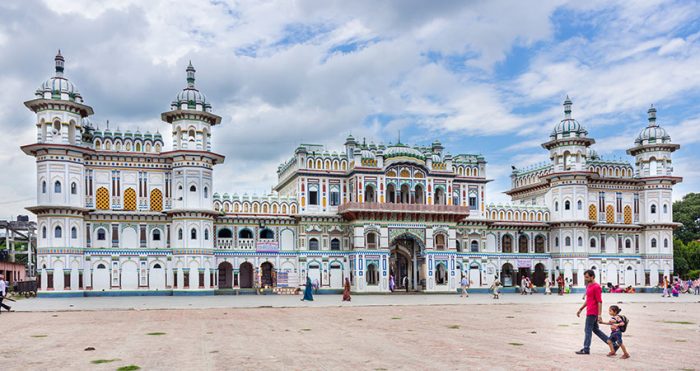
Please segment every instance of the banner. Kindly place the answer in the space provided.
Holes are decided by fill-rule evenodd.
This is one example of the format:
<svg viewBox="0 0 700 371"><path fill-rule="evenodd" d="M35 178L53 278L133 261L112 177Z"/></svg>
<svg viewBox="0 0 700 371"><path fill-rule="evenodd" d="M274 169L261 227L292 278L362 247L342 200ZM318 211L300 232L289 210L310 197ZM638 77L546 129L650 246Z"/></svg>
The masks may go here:
<svg viewBox="0 0 700 371"><path fill-rule="evenodd" d="M532 260L528 259L517 259L516 263L518 268L532 268Z"/></svg>
<svg viewBox="0 0 700 371"><path fill-rule="evenodd" d="M279 243L275 241L258 241L256 245L256 252L278 252L279 250Z"/></svg>

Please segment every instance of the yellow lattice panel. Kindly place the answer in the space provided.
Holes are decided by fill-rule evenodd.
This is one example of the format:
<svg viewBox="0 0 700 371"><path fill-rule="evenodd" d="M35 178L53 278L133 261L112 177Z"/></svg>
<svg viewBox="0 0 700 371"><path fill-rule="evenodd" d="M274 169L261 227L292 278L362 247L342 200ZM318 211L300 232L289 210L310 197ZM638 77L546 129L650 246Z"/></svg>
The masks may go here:
<svg viewBox="0 0 700 371"><path fill-rule="evenodd" d="M625 206L624 211L624 223L627 224L632 224L632 210L630 206Z"/></svg>
<svg viewBox="0 0 700 371"><path fill-rule="evenodd" d="M162 192L158 189L154 189L151 191L150 198L150 207L151 211L162 211L163 207L163 199Z"/></svg>
<svg viewBox="0 0 700 371"><path fill-rule="evenodd" d="M606 223L610 224L614 224L615 222L615 216L614 209L612 205L608 205L606 208Z"/></svg>
<svg viewBox="0 0 700 371"><path fill-rule="evenodd" d="M100 210L109 210L110 208L110 197L108 189L104 187L101 187L97 189L96 196L96 208Z"/></svg>
<svg viewBox="0 0 700 371"><path fill-rule="evenodd" d="M124 210L135 211L137 206L136 193L134 189L132 188L127 188L124 192L124 199L123 203L124 205Z"/></svg>
<svg viewBox="0 0 700 371"><path fill-rule="evenodd" d="M597 219L597 209L595 205L594 204L590 204L592 205L589 205L589 220L594 221L598 220Z"/></svg>

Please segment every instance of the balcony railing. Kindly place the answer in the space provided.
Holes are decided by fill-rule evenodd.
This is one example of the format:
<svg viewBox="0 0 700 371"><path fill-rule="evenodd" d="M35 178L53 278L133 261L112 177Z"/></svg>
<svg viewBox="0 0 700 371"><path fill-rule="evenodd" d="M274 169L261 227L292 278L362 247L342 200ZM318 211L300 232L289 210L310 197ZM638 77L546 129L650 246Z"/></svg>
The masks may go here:
<svg viewBox="0 0 700 371"><path fill-rule="evenodd" d="M233 238L216 238L216 248L220 249L233 250L255 250L255 239L238 239L237 245Z"/></svg>
<svg viewBox="0 0 700 371"><path fill-rule="evenodd" d="M418 204L396 203L379 203L375 202L371 203L348 202L339 206L338 211L340 213L373 211L376 212L403 213L424 213L461 215L468 216L469 212L469 207L465 206L451 205L436 205Z"/></svg>

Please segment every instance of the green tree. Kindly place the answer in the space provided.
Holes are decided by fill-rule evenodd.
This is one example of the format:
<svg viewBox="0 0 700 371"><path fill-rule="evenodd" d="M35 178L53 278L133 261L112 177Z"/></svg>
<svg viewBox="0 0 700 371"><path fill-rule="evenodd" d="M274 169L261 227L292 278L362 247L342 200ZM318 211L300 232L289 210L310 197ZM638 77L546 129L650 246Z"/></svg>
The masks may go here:
<svg viewBox="0 0 700 371"><path fill-rule="evenodd" d="M683 224L674 231L674 236L687 244L692 241L699 240L700 238L700 193L690 193L685 195L682 200L674 202L673 207L673 221Z"/></svg>

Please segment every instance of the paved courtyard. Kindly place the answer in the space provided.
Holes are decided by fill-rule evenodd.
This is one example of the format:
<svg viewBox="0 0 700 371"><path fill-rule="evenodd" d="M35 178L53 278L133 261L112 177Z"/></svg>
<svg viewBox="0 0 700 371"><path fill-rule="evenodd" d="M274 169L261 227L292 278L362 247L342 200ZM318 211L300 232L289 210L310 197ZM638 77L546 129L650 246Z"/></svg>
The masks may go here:
<svg viewBox="0 0 700 371"><path fill-rule="evenodd" d="M95 369L114 370L125 365L137 365L144 369L361 369L503 369L526 368L566 369L693 369L698 367L697 345L700 339L700 296L687 295L677 299L665 299L653 294L605 295L606 304L622 302L623 313L632 319L624 340L633 358L626 360L606 358L607 346L594 338L591 356L577 356L573 352L581 347L584 321L574 315L581 302L580 294L557 297L506 295L499 302L482 293L466 299L452 295L354 296L352 304L340 303L340 296L318 296L314 303L303 303L293 296L77 298L20 300L13 306L19 311L0 315L4 343L0 350L0 363L3 369Z"/></svg>

